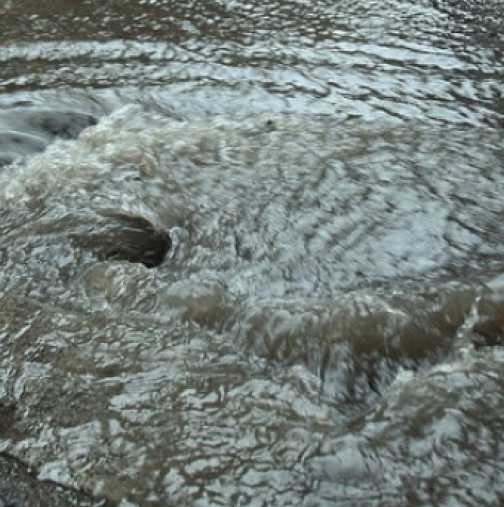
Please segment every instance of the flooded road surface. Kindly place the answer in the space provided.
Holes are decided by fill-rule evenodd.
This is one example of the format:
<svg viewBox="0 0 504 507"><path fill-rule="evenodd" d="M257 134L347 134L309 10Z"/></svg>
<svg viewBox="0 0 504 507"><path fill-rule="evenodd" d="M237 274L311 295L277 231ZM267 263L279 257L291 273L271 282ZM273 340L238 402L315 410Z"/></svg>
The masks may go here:
<svg viewBox="0 0 504 507"><path fill-rule="evenodd" d="M496 506L504 502L504 244L504 4L494 1L339 1L201 2L55 1L46 6L22 0L0 5L0 505L104 505L125 507L204 506Z"/></svg>

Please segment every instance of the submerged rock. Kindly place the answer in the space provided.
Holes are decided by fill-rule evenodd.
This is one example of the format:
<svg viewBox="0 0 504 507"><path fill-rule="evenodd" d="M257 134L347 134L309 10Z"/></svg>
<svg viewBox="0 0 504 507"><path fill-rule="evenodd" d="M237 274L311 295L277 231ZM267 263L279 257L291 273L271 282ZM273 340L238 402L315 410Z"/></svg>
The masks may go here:
<svg viewBox="0 0 504 507"><path fill-rule="evenodd" d="M45 139L38 136L16 131L0 131L0 165L4 165L4 163L9 163L20 157L31 154L43 151L46 147L48 143Z"/></svg>
<svg viewBox="0 0 504 507"><path fill-rule="evenodd" d="M39 109L35 107L13 107L0 111L0 167L22 158L43 151L55 138L68 139L74 139L87 127L94 125L98 122L92 115L86 113L69 111Z"/></svg>
<svg viewBox="0 0 504 507"><path fill-rule="evenodd" d="M90 126L96 125L97 121L92 115L86 113L63 111L53 111L40 110L36 111L31 111L26 116L26 123L32 128L42 131L47 134L64 139L72 139L77 138L81 131Z"/></svg>

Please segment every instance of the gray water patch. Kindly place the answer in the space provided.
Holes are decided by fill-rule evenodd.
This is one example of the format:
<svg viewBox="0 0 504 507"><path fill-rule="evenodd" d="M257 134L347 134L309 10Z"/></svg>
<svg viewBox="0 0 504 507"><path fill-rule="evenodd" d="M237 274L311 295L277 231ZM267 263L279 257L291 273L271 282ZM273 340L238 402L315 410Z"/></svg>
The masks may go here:
<svg viewBox="0 0 504 507"><path fill-rule="evenodd" d="M477 292L470 286L445 286L423 292L417 290L413 293L395 291L394 295L363 291L340 294L334 301L312 300L307 299L251 301L234 317L232 330L236 335L238 348L248 354L283 364L302 364L321 379L320 393L327 401L347 404L352 411L356 404L370 404L385 392L401 367L416 371L442 361L461 345L457 341L457 332L464 324L476 299Z"/></svg>
<svg viewBox="0 0 504 507"><path fill-rule="evenodd" d="M0 506L5 507L68 507L72 506L87 507L106 507L105 501L94 499L84 493L72 490L50 481L37 481L33 471L18 460L0 452Z"/></svg>
<svg viewBox="0 0 504 507"><path fill-rule="evenodd" d="M292 415L289 405L296 403L303 408L303 401L294 385L279 386L272 380L257 378L250 366L239 359L221 337L198 331L193 325L145 326L141 319L134 328L123 317L113 322L105 315L65 314L65 324L58 309L41 316L37 326L29 330L34 342L25 334L23 340L37 351L32 361L50 365L44 375L39 367L38 388L31 382L29 376L19 370L17 412L23 414L22 432L28 437L10 441L7 449L41 466L41 474L64 481L77 482L88 490L115 500L127 497L143 505L151 505L146 497L152 492L156 492L158 502L188 501L202 489L228 503L238 491L247 490L248 479L239 479L249 467L263 469L263 480L271 484L281 479L297 491L300 487L290 469L295 466L296 455L310 442L310 433L297 426L296 421L313 419L315 425L328 420L329 413L322 408ZM274 426L281 422L295 440L278 440ZM161 485L173 475L173 470L179 470L185 480L174 490L171 479L164 489ZM3 299L2 308L19 308L19 301ZM142 487L133 486L138 475L142 476ZM23 304L27 315L37 307ZM41 328L58 330L41 335ZM270 420L272 411L278 413L279 419ZM20 352L21 342L15 341ZM34 427L30 421L39 421Z"/></svg>
<svg viewBox="0 0 504 507"><path fill-rule="evenodd" d="M457 503L461 505L497 505L502 498L502 451L498 442L502 424L493 417L502 405L501 385L502 349L494 348L432 370L425 375L418 375L397 384L373 411L352 427L349 432L326 440L320 449L320 454L307 461L317 477L324 476L318 487L320 491L305 505L316 505L320 496L343 505L375 503L378 498L386 500L387 505L398 506L406 504L424 505ZM350 461L341 461L341 451L351 456ZM455 460L460 466L452 466ZM356 488L352 478L358 481Z"/></svg>
<svg viewBox="0 0 504 507"><path fill-rule="evenodd" d="M384 121L397 122L414 120L420 117L436 126L450 125L469 126L498 125L502 122L501 89L502 6L495 2L469 1L464 3L396 0L383 5L360 1L354 2L286 3L278 0L263 2L193 2L178 4L165 0L146 5L130 1L119 4L98 5L94 0L77 3L69 1L46 6L23 2L5 9L0 20L2 72L0 85L10 93L46 90L50 94L65 95L61 88L86 89L81 94L91 101L103 92L116 96L117 102L159 103L168 108L175 105L182 116L193 117L202 113L223 114L281 111L335 114L341 117L359 117L366 122Z"/></svg>

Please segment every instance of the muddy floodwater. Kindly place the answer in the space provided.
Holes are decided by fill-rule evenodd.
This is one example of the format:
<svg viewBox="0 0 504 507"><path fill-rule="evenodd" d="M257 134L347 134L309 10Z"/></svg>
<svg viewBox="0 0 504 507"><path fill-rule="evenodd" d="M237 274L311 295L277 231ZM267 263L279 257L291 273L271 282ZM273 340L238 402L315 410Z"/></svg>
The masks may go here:
<svg viewBox="0 0 504 507"><path fill-rule="evenodd" d="M504 2L487 0L251 0L151 1L0 0L0 505L12 507L366 507L499 506L504 498Z"/></svg>

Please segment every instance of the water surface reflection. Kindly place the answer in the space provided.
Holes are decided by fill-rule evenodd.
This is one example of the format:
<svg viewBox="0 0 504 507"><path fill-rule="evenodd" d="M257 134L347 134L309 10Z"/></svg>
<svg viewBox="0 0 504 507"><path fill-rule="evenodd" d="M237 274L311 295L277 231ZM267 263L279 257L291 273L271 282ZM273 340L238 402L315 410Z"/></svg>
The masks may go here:
<svg viewBox="0 0 504 507"><path fill-rule="evenodd" d="M165 506L496 505L503 501L502 416L502 254L504 9L499 1L304 1L107 2L62 0L45 5L27 0L0 4L0 245L0 407L5 423L0 424L0 471L9 466L17 481L0 474L0 500L36 506L42 490L51 491L53 505L99 505L77 489L121 507ZM35 468L39 479L51 479L74 490L32 480L14 456Z"/></svg>

